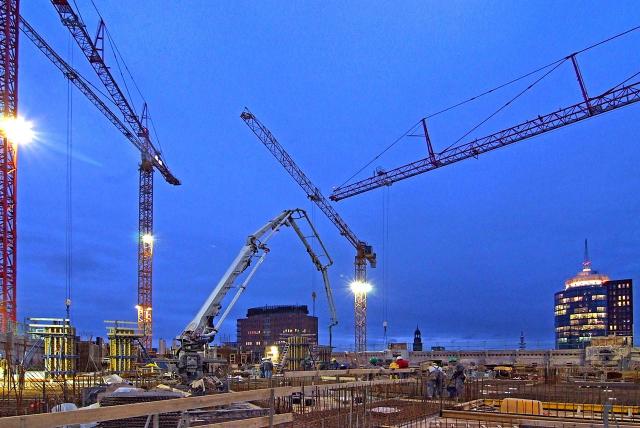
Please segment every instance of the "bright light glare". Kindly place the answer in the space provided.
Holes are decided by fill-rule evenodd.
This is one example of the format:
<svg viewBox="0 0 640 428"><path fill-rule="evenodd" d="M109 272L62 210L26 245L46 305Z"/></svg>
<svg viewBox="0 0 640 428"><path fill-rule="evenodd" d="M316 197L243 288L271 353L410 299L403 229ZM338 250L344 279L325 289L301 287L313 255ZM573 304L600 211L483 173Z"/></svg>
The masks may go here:
<svg viewBox="0 0 640 428"><path fill-rule="evenodd" d="M20 117L5 117L0 120L0 131L12 142L18 144L29 144L35 137L35 132L33 129L33 123Z"/></svg>
<svg viewBox="0 0 640 428"><path fill-rule="evenodd" d="M351 282L350 287L351 291L355 294L369 293L372 289L372 288L371 284L366 282L360 281L355 281Z"/></svg>
<svg viewBox="0 0 640 428"><path fill-rule="evenodd" d="M154 241L154 239L153 235L149 234L144 234L142 237L142 242L147 245L152 245Z"/></svg>
<svg viewBox="0 0 640 428"><path fill-rule="evenodd" d="M272 360L275 361L279 360L279 348L276 346L270 346L270 352Z"/></svg>

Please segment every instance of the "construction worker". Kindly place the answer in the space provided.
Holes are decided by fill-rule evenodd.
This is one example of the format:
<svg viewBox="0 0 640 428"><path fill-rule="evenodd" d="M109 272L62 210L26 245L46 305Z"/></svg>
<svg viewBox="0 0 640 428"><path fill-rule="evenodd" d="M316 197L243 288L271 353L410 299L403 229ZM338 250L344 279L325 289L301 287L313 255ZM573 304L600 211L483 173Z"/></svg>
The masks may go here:
<svg viewBox="0 0 640 428"><path fill-rule="evenodd" d="M457 400L463 395L464 389L464 384L466 377L464 371L464 366L459 362L455 367L452 375L447 389L451 398L455 398Z"/></svg>
<svg viewBox="0 0 640 428"><path fill-rule="evenodd" d="M329 369L332 370L337 370L341 367L340 366L336 358L332 358L330 363L329 365Z"/></svg>
<svg viewBox="0 0 640 428"><path fill-rule="evenodd" d="M426 386L427 386L426 391L428 399L438 398L440 394L437 383L438 383L438 370L437 365L433 364L428 368L428 372Z"/></svg>
<svg viewBox="0 0 640 428"><path fill-rule="evenodd" d="M273 368L273 364L270 358L263 358L261 367L264 372L264 377L271 380L272 376Z"/></svg>

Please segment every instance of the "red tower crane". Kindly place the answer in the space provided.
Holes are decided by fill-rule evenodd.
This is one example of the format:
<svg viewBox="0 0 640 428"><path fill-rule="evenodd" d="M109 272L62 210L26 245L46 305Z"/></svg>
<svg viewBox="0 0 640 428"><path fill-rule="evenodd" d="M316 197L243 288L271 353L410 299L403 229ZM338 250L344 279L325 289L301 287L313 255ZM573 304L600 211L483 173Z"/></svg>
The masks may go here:
<svg viewBox="0 0 640 428"><path fill-rule="evenodd" d="M626 81L601 94L594 97L589 96L578 65L575 54L565 57L565 60L571 60L583 98L582 102L555 111L502 130L487 136L447 148L441 152L435 153L432 148L426 125L426 118L421 120L428 150L428 157L387 171L381 171L371 177L346 185L336 188L329 198L334 201L338 201L384 186L388 186L396 182L470 158L476 158L481 154L584 120L630 105L640 100L640 82L626 85Z"/></svg>
<svg viewBox="0 0 640 428"><path fill-rule="evenodd" d="M4 132L0 137L0 258L0 279L2 296L0 303L0 328L3 333L13 330L17 319L17 210L17 147L16 142L10 140ZM3 0L0 9L0 83L2 120L17 118L18 108L18 42L19 0Z"/></svg>
<svg viewBox="0 0 640 428"><path fill-rule="evenodd" d="M120 111L125 121L140 140L141 162L139 166L139 222L138 245L138 323L144 334L142 342L146 348L150 348L152 339L152 275L153 239L153 173L155 168L161 173L167 182L173 185L180 185L179 180L169 171L160 153L152 143L147 125L147 110L146 103L139 117L111 73L104 60L104 47L105 23L100 20L95 40L90 37L84 24L67 0L50 0L63 24L67 28L107 91L110 97Z"/></svg>
<svg viewBox="0 0 640 428"><path fill-rule="evenodd" d="M337 228L340 234L345 237L356 250L355 263L355 286L353 289L355 297L355 352L366 352L367 334L366 315L367 311L366 268L368 261L373 269L376 265L376 255L370 245L359 239L320 191L311 181L284 149L269 130L247 109L241 113L241 118L306 193L307 197L317 205L320 209Z"/></svg>

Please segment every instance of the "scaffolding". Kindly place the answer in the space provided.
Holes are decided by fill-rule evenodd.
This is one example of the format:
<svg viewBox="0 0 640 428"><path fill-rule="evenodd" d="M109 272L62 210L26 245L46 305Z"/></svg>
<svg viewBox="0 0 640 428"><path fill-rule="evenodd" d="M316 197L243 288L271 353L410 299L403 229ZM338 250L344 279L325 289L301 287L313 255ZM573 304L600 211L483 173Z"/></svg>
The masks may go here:
<svg viewBox="0 0 640 428"><path fill-rule="evenodd" d="M70 325L70 320L65 318L29 318L29 334L33 336L41 338L43 342L43 354L45 373L46 378L50 378L57 379L72 376L76 373L76 364L78 357L76 350L76 328Z"/></svg>
<svg viewBox="0 0 640 428"><path fill-rule="evenodd" d="M143 332L137 328L137 322L125 321L105 321L107 328L107 335L109 339L109 371L116 374L130 374L135 371L133 361L137 359L137 347L135 343L143 336Z"/></svg>
<svg viewBox="0 0 640 428"><path fill-rule="evenodd" d="M280 358L279 365L281 369L294 370L314 369L318 359L317 352L317 346L314 340L314 336L309 334L297 334L286 338L286 342Z"/></svg>

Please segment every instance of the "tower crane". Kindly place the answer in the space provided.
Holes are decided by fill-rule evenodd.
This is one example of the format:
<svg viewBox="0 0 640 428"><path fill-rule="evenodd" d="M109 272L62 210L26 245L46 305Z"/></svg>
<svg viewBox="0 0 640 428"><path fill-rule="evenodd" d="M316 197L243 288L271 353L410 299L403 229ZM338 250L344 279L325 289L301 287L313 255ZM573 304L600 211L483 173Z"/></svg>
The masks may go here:
<svg viewBox="0 0 640 428"><path fill-rule="evenodd" d="M640 81L630 84L625 84L628 79L599 95L590 98L577 62L576 54L572 54L564 59L571 60L583 98L581 102L529 120L481 138L452 146L438 153L434 152L427 129L426 118L421 119L422 126L428 150L428 157L387 171L381 171L370 177L350 184L337 187L329 198L334 201L338 201L427 172L470 158L476 158L481 154L561 128L632 104L640 100Z"/></svg>
<svg viewBox="0 0 640 428"><path fill-rule="evenodd" d="M178 353L178 371L187 381L201 377L206 369L207 361L201 352L207 344L213 341L216 334L269 252L267 244L274 235L284 227L291 227L303 244L316 269L321 272L330 313L329 334L330 347L332 342L332 329L338 322L337 316L327 270L333 262L306 212L302 208L283 211L252 234L248 236L244 245L192 320L183 330L179 337L181 347ZM239 276L253 265L236 291L223 313L220 315L223 301L234 285ZM320 255L316 254L307 238L314 237L319 242L322 251ZM299 222L308 226L310 230L310 235L305 234Z"/></svg>
<svg viewBox="0 0 640 428"><path fill-rule="evenodd" d="M86 26L67 0L51 0L51 3L57 12L63 25L67 28L102 83L123 117L125 122L140 139L141 162L139 166L139 222L138 245L138 302L137 306L139 327L143 332L143 343L147 348L151 348L152 334L152 266L154 237L153 236L153 175L154 169L158 170L168 183L179 186L180 182L170 171L160 152L151 141L147 124L148 112L146 102L141 114L137 114L117 83L105 62L104 51L105 23L100 19L95 39L92 39L87 30Z"/></svg>
<svg viewBox="0 0 640 428"><path fill-rule="evenodd" d="M367 332L366 325L367 303L367 290L367 261L373 269L376 265L376 256L372 247L365 242L360 240L320 191L311 181L279 143L273 135L249 110L245 109L240 116L249 128L274 156L305 192L308 198L317 205L320 209L337 228L340 234L345 237L356 250L355 263L355 280L353 289L355 297L354 306L355 328L355 352L366 352Z"/></svg>
<svg viewBox="0 0 640 428"><path fill-rule="evenodd" d="M15 327L17 316L17 186L17 145L3 133L0 137L0 290L2 294L0 302L0 328L2 333L12 331ZM19 0L2 0L0 7L0 108L3 120L16 119L18 112L18 42Z"/></svg>

